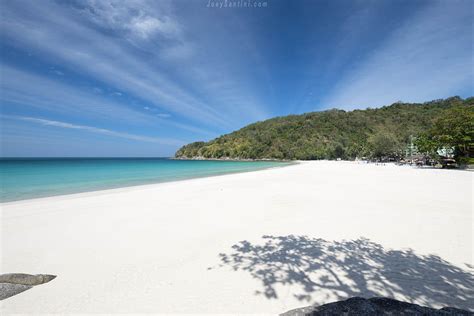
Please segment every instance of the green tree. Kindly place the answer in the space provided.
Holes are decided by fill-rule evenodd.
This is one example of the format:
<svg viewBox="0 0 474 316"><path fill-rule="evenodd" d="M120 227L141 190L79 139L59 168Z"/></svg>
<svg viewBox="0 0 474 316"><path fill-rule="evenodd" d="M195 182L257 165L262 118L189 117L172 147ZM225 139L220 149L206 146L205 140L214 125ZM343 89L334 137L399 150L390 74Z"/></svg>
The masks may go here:
<svg viewBox="0 0 474 316"><path fill-rule="evenodd" d="M416 144L419 150L426 153L432 153L441 148L454 148L455 159L459 162L464 162L468 160L474 148L474 106L470 105L466 106L462 106L453 107L444 111L435 121L433 127L426 133L417 138Z"/></svg>
<svg viewBox="0 0 474 316"><path fill-rule="evenodd" d="M419 152L426 155L433 157L437 156L436 150L438 149L438 145L437 144L427 133L424 133L420 135L414 140L414 143Z"/></svg>
<svg viewBox="0 0 474 316"><path fill-rule="evenodd" d="M371 153L372 157L378 158L389 157L398 157L400 153L401 146L397 139L395 135L387 131L380 131L369 138L368 142L371 149Z"/></svg>

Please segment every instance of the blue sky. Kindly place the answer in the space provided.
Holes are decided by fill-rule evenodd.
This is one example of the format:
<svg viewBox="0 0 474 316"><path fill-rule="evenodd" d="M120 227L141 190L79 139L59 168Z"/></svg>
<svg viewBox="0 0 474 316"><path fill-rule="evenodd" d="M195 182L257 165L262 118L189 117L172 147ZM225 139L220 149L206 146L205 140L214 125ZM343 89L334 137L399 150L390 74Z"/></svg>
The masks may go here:
<svg viewBox="0 0 474 316"><path fill-rule="evenodd" d="M209 140L242 127L252 122L282 115L295 114L332 108L350 109L383 106L397 101L418 102L458 95L465 98L474 94L473 66L473 0L449 1L395 0L267 1L264 8L209 8L210 0L136 1L88 0L74 1L1 1L0 54L1 156L170 156L183 144L198 140ZM210 1L219 6L220 1Z"/></svg>

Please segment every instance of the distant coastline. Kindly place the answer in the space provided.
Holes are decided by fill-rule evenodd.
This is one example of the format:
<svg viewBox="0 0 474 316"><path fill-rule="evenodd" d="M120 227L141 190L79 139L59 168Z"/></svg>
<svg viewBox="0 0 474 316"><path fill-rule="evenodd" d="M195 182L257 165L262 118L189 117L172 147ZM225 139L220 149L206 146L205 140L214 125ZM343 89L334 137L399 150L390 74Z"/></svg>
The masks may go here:
<svg viewBox="0 0 474 316"><path fill-rule="evenodd" d="M250 158L237 158L239 157L232 158L228 157L216 158L208 158L200 156L195 156L197 157L172 157L168 159L177 160L187 160L208 161L225 161L246 162L293 162L297 163L299 161L297 160L285 159L263 158L258 158L254 159Z"/></svg>

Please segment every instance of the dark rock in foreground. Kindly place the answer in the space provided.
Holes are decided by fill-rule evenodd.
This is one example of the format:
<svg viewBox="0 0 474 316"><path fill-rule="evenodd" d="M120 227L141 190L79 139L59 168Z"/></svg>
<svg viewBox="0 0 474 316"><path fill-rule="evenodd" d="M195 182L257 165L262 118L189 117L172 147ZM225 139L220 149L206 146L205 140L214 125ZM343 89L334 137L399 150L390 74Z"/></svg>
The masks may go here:
<svg viewBox="0 0 474 316"><path fill-rule="evenodd" d="M0 300L2 300L10 297L30 289L34 286L46 283L52 280L57 277L54 275L46 275L42 274L36 275L32 275L20 273L15 273L13 274L4 274L0 275Z"/></svg>
<svg viewBox="0 0 474 316"><path fill-rule="evenodd" d="M20 284L24 285L28 285L32 286L41 284L46 283L54 279L56 276L52 275L48 275L42 274L34 275L19 273L13 273L11 274L4 274L0 275L0 283Z"/></svg>
<svg viewBox="0 0 474 316"><path fill-rule="evenodd" d="M414 304L400 301L393 299L380 297L376 297L368 299L358 297L354 297L346 300L330 303L318 306L310 306L292 310L282 314L282 316L321 316L344 315L427 315L431 316L446 315L474 315L472 312L451 307L444 307L441 309L435 309Z"/></svg>
<svg viewBox="0 0 474 316"><path fill-rule="evenodd" d="M23 292L32 288L32 286L26 285L17 284L5 283L0 283L0 301Z"/></svg>

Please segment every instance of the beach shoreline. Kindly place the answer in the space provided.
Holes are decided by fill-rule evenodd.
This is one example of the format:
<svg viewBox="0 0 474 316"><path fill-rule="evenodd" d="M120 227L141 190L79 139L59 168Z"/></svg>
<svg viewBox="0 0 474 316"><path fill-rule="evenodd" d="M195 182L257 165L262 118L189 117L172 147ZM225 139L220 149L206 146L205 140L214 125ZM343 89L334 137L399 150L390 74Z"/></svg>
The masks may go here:
<svg viewBox="0 0 474 316"><path fill-rule="evenodd" d="M0 207L4 205L13 205L18 203L27 202L33 202L37 200L51 199L64 197L65 198L71 197L76 198L99 195L116 192L117 193L122 192L126 192L130 189L136 189L140 190L142 187L157 186L165 184L174 183L178 183L213 177L219 177L229 175L244 173L249 173L261 171L287 167L301 163L303 161L295 161L289 162L278 166L262 167L258 169L252 170L229 171L217 174L207 175L202 175L181 179L169 180L150 183L131 185L122 186L113 188L107 188L95 190L85 191L74 193L60 193L56 195L47 196L43 197L37 197L18 200L4 202L0 202Z"/></svg>
<svg viewBox="0 0 474 316"><path fill-rule="evenodd" d="M14 174L8 174L9 167L2 166L6 182L2 183L2 188L0 194L0 205L4 204L37 199L67 195L73 195L133 187L150 185L203 178L256 171L274 168L278 168L299 163L296 161L291 162L273 161L274 165L257 165L252 168L247 169L243 168L225 168L225 162L234 163L252 163L252 161L225 161L222 166L222 170L213 170L216 166L212 166L203 173L197 174L188 173L177 170L172 178L168 177L163 177L161 173L166 174L170 174L169 170L160 170L157 168L164 168L158 162L174 160L169 158L149 158L150 161L158 159L155 169L142 174L132 182L127 182L126 175L121 177L115 177L115 174L99 175L104 179L108 179L106 184L99 185L95 183L90 179L75 181L75 175L70 173L78 166L63 170L51 170L45 172L39 168L39 172L43 172L43 179L25 179L23 175L22 183L23 185L20 189L17 183L12 184L17 186L10 193L7 186L16 179ZM60 174L65 181L61 183L68 189L64 191L60 186L55 188L54 190L49 187L48 178L53 174ZM93 163L99 161L112 158L93 158L88 160ZM27 187L30 182L35 183L45 183L42 187L37 185L33 187ZM94 170L83 170L92 174ZM82 158L71 158L71 160L77 160ZM33 161L44 160L42 159L32 159ZM136 172L140 172L138 165ZM86 186L79 186L82 182ZM115 161L124 161L122 158ZM271 161L261 161L262 163ZM18 173L18 168L14 171ZM14 194L13 198L9 195Z"/></svg>
<svg viewBox="0 0 474 316"><path fill-rule="evenodd" d="M292 165L239 173L11 202L1 204L1 273L57 274L56 280L0 302L4 313L185 313L222 313L275 314L314 303L326 303L357 294L367 296L378 294L437 308L447 305L472 310L473 278L472 239L473 173L468 171L427 169L338 161L305 161Z"/></svg>

